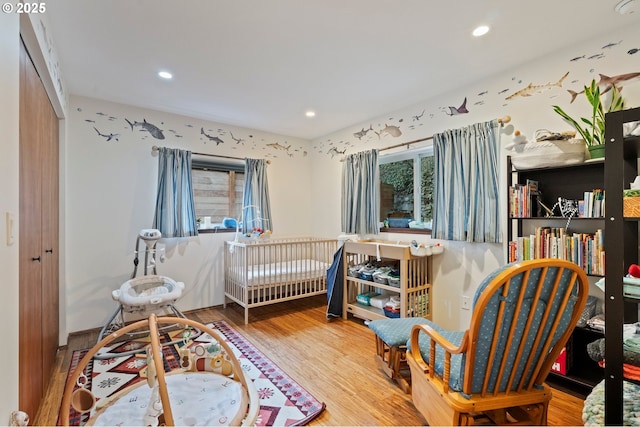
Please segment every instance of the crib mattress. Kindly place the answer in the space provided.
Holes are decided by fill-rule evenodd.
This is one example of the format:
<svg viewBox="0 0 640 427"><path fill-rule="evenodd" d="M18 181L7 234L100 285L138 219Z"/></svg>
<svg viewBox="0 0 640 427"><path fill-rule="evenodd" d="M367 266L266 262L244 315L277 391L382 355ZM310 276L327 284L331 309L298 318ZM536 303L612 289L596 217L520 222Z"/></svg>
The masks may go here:
<svg viewBox="0 0 640 427"><path fill-rule="evenodd" d="M248 268L246 282L247 286L274 284L291 281L298 281L324 277L329 266L328 263L311 259L296 260L265 264L255 265Z"/></svg>

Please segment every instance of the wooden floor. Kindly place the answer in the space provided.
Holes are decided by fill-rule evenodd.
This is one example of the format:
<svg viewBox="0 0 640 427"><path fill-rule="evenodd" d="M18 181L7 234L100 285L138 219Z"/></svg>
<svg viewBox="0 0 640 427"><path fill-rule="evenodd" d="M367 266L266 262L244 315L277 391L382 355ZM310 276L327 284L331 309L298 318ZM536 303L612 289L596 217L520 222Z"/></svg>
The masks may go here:
<svg viewBox="0 0 640 427"><path fill-rule="evenodd" d="M326 404L326 408L321 415L309 424L314 426L358 425L425 425L425 421L413 406L410 395L406 394L377 368L374 357L375 351L373 333L358 319L327 321L325 316L326 308L326 296L322 296L250 310L250 325L243 325L243 311L236 305L204 309L186 313L188 317L204 323L222 319L228 322L315 397ZM47 395L32 425L56 425L60 403L72 351L93 346L96 341L97 331L71 335L67 347L60 350L55 370ZM581 425L582 399L554 390L548 417L549 425Z"/></svg>

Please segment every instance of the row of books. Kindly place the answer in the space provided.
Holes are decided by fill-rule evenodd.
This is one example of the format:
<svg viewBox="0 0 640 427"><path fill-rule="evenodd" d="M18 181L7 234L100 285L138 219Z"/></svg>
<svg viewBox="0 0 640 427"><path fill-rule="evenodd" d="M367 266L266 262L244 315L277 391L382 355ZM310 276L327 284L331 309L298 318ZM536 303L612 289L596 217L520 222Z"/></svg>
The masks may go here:
<svg viewBox="0 0 640 427"><path fill-rule="evenodd" d="M537 181L531 180L527 180L525 184L521 184L517 183L509 187L509 216L514 218L523 217L529 217L536 216L536 202L538 194L538 185Z"/></svg>
<svg viewBox="0 0 640 427"><path fill-rule="evenodd" d="M567 260L575 263L582 267L588 275L605 275L605 267L604 234L600 228L594 234L582 233L567 233L565 228L537 227L535 233L528 236L521 236L514 240L509 242L509 262L545 258L555 258Z"/></svg>
<svg viewBox="0 0 640 427"><path fill-rule="evenodd" d="M605 214L605 194L604 190L599 189L595 189L592 191L584 192L584 196L583 200L578 202L578 213L580 217L603 217Z"/></svg>
<svg viewBox="0 0 640 427"><path fill-rule="evenodd" d="M582 200L571 200L563 198L559 198L557 203L551 207L547 207L539 201L540 195L537 181L527 180L525 184L516 183L509 188L509 218L525 218L547 216L574 217L603 217L605 214L605 194L603 190L599 189L595 189L591 191L585 191Z"/></svg>

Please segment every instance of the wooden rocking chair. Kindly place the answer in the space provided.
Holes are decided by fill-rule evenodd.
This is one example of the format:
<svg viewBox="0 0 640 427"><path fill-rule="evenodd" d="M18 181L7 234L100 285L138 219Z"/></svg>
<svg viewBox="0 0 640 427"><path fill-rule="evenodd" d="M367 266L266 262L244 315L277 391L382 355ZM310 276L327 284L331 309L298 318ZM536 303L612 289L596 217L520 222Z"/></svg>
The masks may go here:
<svg viewBox="0 0 640 427"><path fill-rule="evenodd" d="M551 398L551 390L544 382L552 366L568 340L583 310L588 294L588 280L583 270L571 262L555 259L540 259L506 265L489 275L478 288L474 299L471 323L468 331L450 332L431 324L421 324L413 327L406 357L411 371L413 403L430 425L471 425L478 423L546 425L548 404Z"/></svg>

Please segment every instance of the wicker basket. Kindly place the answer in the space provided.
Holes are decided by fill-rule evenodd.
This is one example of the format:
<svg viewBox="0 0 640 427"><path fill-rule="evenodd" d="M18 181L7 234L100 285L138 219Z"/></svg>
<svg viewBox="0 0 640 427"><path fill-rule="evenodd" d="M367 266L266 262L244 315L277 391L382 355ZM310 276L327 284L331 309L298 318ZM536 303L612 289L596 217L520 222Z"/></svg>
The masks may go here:
<svg viewBox="0 0 640 427"><path fill-rule="evenodd" d="M623 197L623 211L624 217L640 217L640 197Z"/></svg>
<svg viewBox="0 0 640 427"><path fill-rule="evenodd" d="M548 140L544 141L528 142L522 146L513 147L512 159L512 163L515 169L520 170L535 168L545 168L573 164L584 162L588 152L584 140L578 139L571 139L569 140Z"/></svg>

